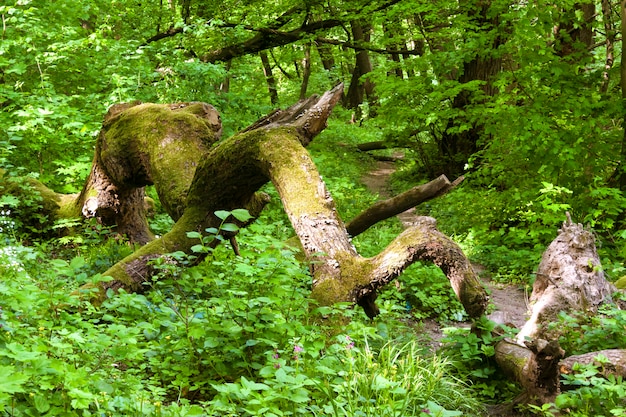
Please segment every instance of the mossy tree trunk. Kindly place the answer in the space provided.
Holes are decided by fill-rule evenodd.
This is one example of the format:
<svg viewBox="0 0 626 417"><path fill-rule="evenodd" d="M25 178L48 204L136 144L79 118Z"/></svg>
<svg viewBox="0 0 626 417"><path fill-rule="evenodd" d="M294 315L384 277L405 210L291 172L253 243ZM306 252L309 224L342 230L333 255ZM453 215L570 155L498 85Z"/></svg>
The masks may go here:
<svg viewBox="0 0 626 417"><path fill-rule="evenodd" d="M117 232L127 235L131 241L145 244L153 239L145 217L145 185L154 185L160 201L167 213L175 220L179 219L185 210L187 193L200 160L207 154L211 146L220 138L222 129L219 113L210 105L203 103L180 103L164 105L134 102L112 106L106 115L98 139L91 173L76 203L85 217L97 217L102 224L116 225Z"/></svg>
<svg viewBox="0 0 626 417"><path fill-rule="evenodd" d="M372 258L362 258L351 243L349 235L335 208L334 203L305 147L326 125L327 118L342 94L341 85L319 97L315 96L298 103L287 110L275 112L245 130L211 148L199 164L187 196L185 210L171 231L159 239L152 241L102 274L114 278L101 284L100 297L104 296L107 290L123 288L128 291L141 291L143 282L154 274L149 264L152 259L174 251L188 252L197 241L187 237L188 230L201 232L210 227L218 228L221 220L212 214L219 210L230 210L245 207L254 215L258 214L266 201L264 196L257 193L260 187L269 181L275 185L287 214L301 243L305 255L310 264L313 277L313 296L325 304L343 301L359 303L371 317L378 313L373 301L377 290L397 276L412 263L421 259L430 260L441 266L450 278L452 285L471 317L478 317L484 312L487 298L474 273L458 246L436 230L432 220L426 220L421 224L404 232L379 255ZM122 117L132 118L132 113Z"/></svg>
<svg viewBox="0 0 626 417"><path fill-rule="evenodd" d="M107 114L97 142L93 168L82 192L68 200L52 192L58 215L61 211L96 216L104 223L117 225L118 231L128 234L131 239L144 245L102 274L110 279L96 284L98 288L84 288L96 302L106 297L109 290L143 291L144 283L156 275L151 261L176 251L189 252L198 241L187 236L190 231L204 233L207 228L218 228L222 220L213 214L219 210L247 209L252 216L257 216L267 202L267 196L257 191L268 182L273 182L299 239L313 275L312 295L325 305L346 300L361 305L369 316L375 316L378 310L374 303L377 290L399 275L406 267L419 260L429 260L441 267L469 315L475 319L486 309L487 297L468 261L456 244L436 230L434 219L424 218L399 236L377 256L366 258L360 256L350 241L350 235L336 210L334 202L305 148L317 134L325 128L327 119L344 90L340 85L320 97L314 96L282 111L277 111L263 118L245 130L215 145L221 131L219 116L211 106L201 103L162 105L133 103L115 106ZM145 221L144 186L153 184L164 208L176 222L171 231L155 240ZM395 212L387 210L381 215L378 210L376 215L379 220ZM451 185L445 179L435 193ZM67 207L62 210L61 200Z"/></svg>

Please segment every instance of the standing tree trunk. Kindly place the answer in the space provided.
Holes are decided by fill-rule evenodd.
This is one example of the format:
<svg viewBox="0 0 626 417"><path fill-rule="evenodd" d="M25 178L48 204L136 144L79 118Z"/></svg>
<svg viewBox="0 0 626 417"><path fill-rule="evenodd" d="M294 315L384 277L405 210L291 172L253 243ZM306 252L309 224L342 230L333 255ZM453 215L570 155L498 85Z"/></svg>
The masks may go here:
<svg viewBox="0 0 626 417"><path fill-rule="evenodd" d="M620 3L621 29L622 43L622 50L620 68L620 85L622 101L623 113L622 127L623 133L620 156L620 160L613 176L622 192L626 191L626 110L626 50L624 49L626 32L626 0L622 0Z"/></svg>
<svg viewBox="0 0 626 417"><path fill-rule="evenodd" d="M302 100L306 99L307 93L308 85L311 72L311 44L307 43L304 50L303 67L303 74L301 86L299 99Z"/></svg>
<svg viewBox="0 0 626 417"><path fill-rule="evenodd" d="M490 11L491 1L481 2L471 0L464 3L470 10L467 14L473 19L478 35L473 33L469 36L483 36L492 38L488 46L492 53L486 54L481 50L474 51L474 57L464 63L461 74L458 79L459 84L466 84L476 80L484 81L482 89L486 95L491 96L497 91L492 82L496 75L501 71L502 59L496 51L499 46L503 44L504 40L499 33L493 34L498 28L498 17L491 17ZM482 124L471 122L469 128L459 128L459 120L450 118L439 143L439 152L443 161L441 172L449 176L461 175L470 156L479 150L479 143L484 131ZM452 100L452 109L461 110L472 103L473 99L471 91L463 90Z"/></svg>
<svg viewBox="0 0 626 417"><path fill-rule="evenodd" d="M372 65L370 60L368 51L364 49L356 52L355 63L348 91L345 98L345 107L354 109L358 109L363 102L366 95L369 99L373 99L374 84L367 78L363 79L364 76L372 71ZM357 45L368 43L370 40L370 35L371 27L359 21L353 21L351 24L353 38L353 42Z"/></svg>
<svg viewBox="0 0 626 417"><path fill-rule="evenodd" d="M319 54L324 69L329 72L333 70L335 66L335 61L332 50L331 46L325 43L321 42L316 42L315 44Z"/></svg>
<svg viewBox="0 0 626 417"><path fill-rule="evenodd" d="M278 92L276 82L268 56L267 51L262 51L258 53L261 59L264 73L266 81L268 86L268 90L270 97L271 104L274 106L278 106Z"/></svg>
<svg viewBox="0 0 626 417"><path fill-rule="evenodd" d="M220 93L228 93L230 89L230 71L232 64L232 60L228 60L225 64L225 67L226 75L224 79L220 85L219 85L218 89Z"/></svg>

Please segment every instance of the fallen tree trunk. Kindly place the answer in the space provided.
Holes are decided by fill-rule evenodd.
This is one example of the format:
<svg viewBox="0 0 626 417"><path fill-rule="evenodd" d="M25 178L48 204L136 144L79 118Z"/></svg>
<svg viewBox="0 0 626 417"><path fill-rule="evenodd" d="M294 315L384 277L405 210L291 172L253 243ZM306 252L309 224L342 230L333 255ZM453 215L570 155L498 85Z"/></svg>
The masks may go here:
<svg viewBox="0 0 626 417"><path fill-rule="evenodd" d="M595 314L599 305L611 301L611 294L616 290L604 277L592 233L579 224L574 224L567 212L567 218L555 239L545 251L538 269L531 296L531 315L514 340L505 340L497 343L495 358L499 366L524 387L525 393L516 401L542 404L553 401L560 391L560 373L571 371L573 363L579 360L590 361L597 353L564 359L565 352L559 347L558 338L568 330L552 325L560 312L585 312L589 314ZM615 367L623 366L623 356L611 353L611 357L619 360Z"/></svg>
<svg viewBox="0 0 626 417"><path fill-rule="evenodd" d="M190 252L191 247L198 242L187 237L187 232L219 227L221 220L213 214L217 211L247 208L253 216L259 213L265 201L256 191L266 182L272 181L278 192L286 212L300 241L313 276L313 297L326 304L344 301L359 303L371 318L379 312L374 303L377 290L397 276L409 265L420 259L434 261L447 274L457 295L471 318L479 317L486 309L487 297L468 261L456 244L436 230L434 219L424 219L421 224L404 232L380 254L372 258L362 258L351 243L349 235L335 208L334 203L305 147L326 125L326 120L342 93L342 85L319 97L313 97L297 104L286 110L273 113L254 124L244 131L212 147L199 164L188 192L185 210L170 232L140 248L135 253L119 262L102 275L113 278L99 286L99 298L105 297L108 290L142 291L144 282L153 275L151 260L175 251ZM104 129L112 129L113 123Z"/></svg>
<svg viewBox="0 0 626 417"><path fill-rule="evenodd" d="M439 177L425 184L417 186L401 194L386 200L378 202L359 214L346 225L348 232L351 236L356 236L378 222L401 213L422 203L440 196L448 192L462 182L464 177L457 178L454 182L450 182L444 174Z"/></svg>
<svg viewBox="0 0 626 417"><path fill-rule="evenodd" d="M605 350L591 352L583 354L570 356L562 360L559 365L560 372L563 374L570 374L575 373L575 364L586 365L593 365L598 367L602 375L606 377L610 375L619 376L626 379L626 349L607 349ZM600 362L599 357L603 357Z"/></svg>
<svg viewBox="0 0 626 417"><path fill-rule="evenodd" d="M448 277L455 292L471 318L482 316L487 304L487 297L467 259L457 245L437 230L434 219L423 218L400 235L378 255L371 258L361 258L350 241L350 236L336 210L334 203L305 147L326 125L326 121L343 90L341 85L319 97L314 96L287 109L270 114L236 135L214 145L221 131L219 116L211 106L201 103L161 105L131 103L112 107L107 115L98 139L92 171L81 194L64 200L54 193L51 200L62 210L98 217L101 221L114 223L134 241L146 244L102 274L110 279L83 288L96 303L104 299L110 290L142 291L155 274L152 260L180 250L190 254L198 239L187 237L190 230L204 234L208 228L218 229L223 220L214 214L221 210L247 209L252 216L257 216L267 202L267 196L257 190L270 180L277 189L286 212L300 241L313 277L312 296L324 304L346 301L360 304L371 318L379 312L374 302L378 290L400 274L406 267L419 260L433 261ZM171 231L154 241L145 221L143 186L155 185L162 204L176 222ZM391 209L375 207L376 218L380 219L448 189L451 185L444 177L422 186L392 201Z"/></svg>

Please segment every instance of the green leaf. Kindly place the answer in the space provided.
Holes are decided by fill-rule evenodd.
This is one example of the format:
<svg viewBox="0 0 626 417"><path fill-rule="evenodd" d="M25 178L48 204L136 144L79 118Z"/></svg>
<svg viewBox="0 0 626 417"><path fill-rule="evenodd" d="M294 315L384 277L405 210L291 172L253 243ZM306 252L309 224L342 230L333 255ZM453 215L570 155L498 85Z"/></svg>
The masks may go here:
<svg viewBox="0 0 626 417"><path fill-rule="evenodd" d="M239 230L239 227L236 225L232 223L224 223L221 228L222 231L231 232L235 232Z"/></svg>
<svg viewBox="0 0 626 417"><path fill-rule="evenodd" d="M191 247L191 251L195 253L200 253L205 252L205 246L201 244L199 244Z"/></svg>
<svg viewBox="0 0 626 417"><path fill-rule="evenodd" d="M70 267L75 270L82 268L86 263L84 258L80 256L76 256L78 257L74 257L70 262Z"/></svg>
<svg viewBox="0 0 626 417"><path fill-rule="evenodd" d="M34 400L35 407L39 413L45 413L50 409L50 405L47 400L43 395L39 394L35 395Z"/></svg>
<svg viewBox="0 0 626 417"><path fill-rule="evenodd" d="M202 234L196 231L191 231L186 233L187 237L191 239L200 239L202 238Z"/></svg>
<svg viewBox="0 0 626 417"><path fill-rule="evenodd" d="M25 374L15 372L15 367L11 366L0 366L0 375L4 375L0 379L0 393L10 393L25 392L22 386L27 380L29 376L23 375Z"/></svg>
<svg viewBox="0 0 626 417"><path fill-rule="evenodd" d="M236 209L231 212L231 213L236 219L242 222L244 222L252 218L252 217L248 211L249 210L243 209Z"/></svg>
<svg viewBox="0 0 626 417"><path fill-rule="evenodd" d="M215 212L214 211L215 216L222 220L224 220L230 216L232 212L223 210L219 210Z"/></svg>

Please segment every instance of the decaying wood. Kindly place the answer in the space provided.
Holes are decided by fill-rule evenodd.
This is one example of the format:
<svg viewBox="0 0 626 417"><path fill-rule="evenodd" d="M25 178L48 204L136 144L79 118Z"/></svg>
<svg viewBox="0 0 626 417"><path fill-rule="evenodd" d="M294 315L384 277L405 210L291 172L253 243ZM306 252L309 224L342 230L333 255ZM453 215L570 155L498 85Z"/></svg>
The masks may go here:
<svg viewBox="0 0 626 417"><path fill-rule="evenodd" d="M334 203L305 147L326 125L327 118L342 94L341 85L319 97L315 96L302 101L287 109L274 112L238 134L210 148L199 162L187 194L184 211L170 232L138 249L135 253L119 262L102 275L114 278L99 285L99 298L104 297L108 290L142 291L144 282L154 274L150 261L173 251L189 252L196 241L187 237L186 232L194 230L202 233L209 227L217 228L221 222L213 213L219 210L231 210L244 207L257 216L267 200L256 191L268 181L272 181L280 196L284 208L300 241L313 275L313 296L326 305L344 300L361 304L371 317L378 313L374 301L377 290L397 276L409 265L418 260L429 260L440 266L450 279L453 288L471 317L479 317L486 309L487 297L467 260L457 245L436 230L434 219L426 218L400 235L380 255L370 258L362 258L356 251L344 224L337 212ZM128 121L134 117L133 108L124 111L110 124L105 126L106 132L121 131L122 126L116 126L117 121ZM440 180L440 188L447 187L446 181ZM117 165L121 161L109 160Z"/></svg>
<svg viewBox="0 0 626 417"><path fill-rule="evenodd" d="M560 363L560 372L563 374L570 374L575 373L574 364L587 365L594 365L598 367L601 375L605 376L612 375L619 376L626 379L626 349L608 349L599 351L591 352L579 355L573 355L563 359Z"/></svg>
<svg viewBox="0 0 626 417"><path fill-rule="evenodd" d="M154 238L146 221L144 205L145 194L143 186L154 185L162 205L168 214L176 221L181 216L186 206L186 196L198 163L207 153L212 144L220 138L222 129L220 116L216 109L206 103L179 103L162 105L134 102L112 106L106 115L97 142L91 173L76 203L85 217L97 217L102 224L116 225L117 232L128 236L131 241L144 244Z"/></svg>
<svg viewBox="0 0 626 417"><path fill-rule="evenodd" d="M97 141L93 168L81 195L66 198L42 188L55 210L95 216L105 223L113 223L135 241L146 244L102 274L106 279L92 287L86 286L80 290L97 303L114 291L141 292L155 275L152 260L180 250L189 254L197 239L187 237L187 232L196 231L202 234L209 228L219 228L222 221L214 213L220 210L248 209L252 216L258 216L269 198L257 190L271 180L279 194L284 208L296 232L312 272L312 295L325 305L345 301L359 303L371 318L379 312L374 302L379 289L396 277L407 267L418 260L432 261L443 270L470 317L477 318L486 310L487 296L469 263L458 246L437 230L434 219L423 218L401 234L377 256L366 258L359 255L350 240L350 235L336 210L334 202L305 147L325 128L327 119L344 91L340 85L321 96L314 96L266 116L244 131L216 144L221 128L218 114L211 106L201 103L162 105L131 103L110 108ZM147 185L154 185L162 204L176 222L171 230L159 239L153 239L145 220L143 187ZM374 208L379 219L453 186L443 177ZM230 233L223 233L225 239L233 238Z"/></svg>
<svg viewBox="0 0 626 417"><path fill-rule="evenodd" d="M448 192L462 182L465 177L461 176L451 183L445 175L441 176L427 183L415 187L401 194L386 200L378 202L362 212L349 222L346 227L350 236L355 236L363 232L373 225L385 219L399 214L424 202L440 196Z"/></svg>
<svg viewBox="0 0 626 417"><path fill-rule="evenodd" d="M591 231L584 229L582 225L573 223L568 212L567 219L559 231L556 239L552 242L544 253L537 272L530 299L531 305L531 314L529 319L520 331L517 337L517 342L522 345L524 340L537 338L552 340L558 338L558 329L548 331L548 324L555 321L559 312L582 311L594 314L601 303L611 300L611 294L615 291L615 287L605 279L595 244L595 240Z"/></svg>
<svg viewBox="0 0 626 417"><path fill-rule="evenodd" d="M495 358L499 366L525 389L524 394L516 401L540 404L553 401L560 391L560 377L562 372L566 373L571 372L573 363L579 361L591 362L597 353L563 359L565 352L559 347L558 338L568 329L548 327L557 320L558 312L585 312L595 315L600 304L611 301L611 295L615 289L604 277L592 233L579 224L574 224L568 212L566 219L557 236L545 251L539 266L531 297L531 315L514 340L505 340L497 343ZM624 360L623 351L606 351L616 363L613 368L624 371Z"/></svg>
<svg viewBox="0 0 626 417"><path fill-rule="evenodd" d="M541 404L553 401L560 391L560 374L558 364L563 357L564 353L557 341L548 342L540 339L534 341L527 342L526 346L522 346L511 340L503 340L497 344L495 357L498 364L501 369L524 388L524 392L516 401L522 403L528 403Z"/></svg>

